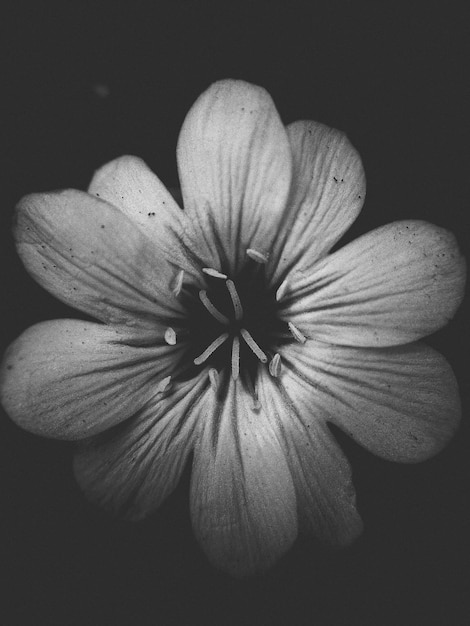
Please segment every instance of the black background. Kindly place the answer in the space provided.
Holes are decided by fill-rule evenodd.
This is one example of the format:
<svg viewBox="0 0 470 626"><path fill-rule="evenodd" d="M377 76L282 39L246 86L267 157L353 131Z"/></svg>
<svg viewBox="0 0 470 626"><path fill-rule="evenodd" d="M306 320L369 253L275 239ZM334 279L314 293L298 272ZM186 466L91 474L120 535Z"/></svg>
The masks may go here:
<svg viewBox="0 0 470 626"><path fill-rule="evenodd" d="M45 293L27 276L13 250L9 226L13 207L23 194L66 187L86 188L94 169L122 153L141 155L168 186L177 186L175 147L182 119L197 96L215 79L241 78L264 86L270 92L285 123L311 118L346 131L363 158L369 186L364 210L345 240L392 220L407 218L427 219L454 231L466 255L469 247L469 141L468 22L464 4L389 2L281 2L183 2L118 5L59 3L16 4L13 12L2 17L2 41L4 125L1 218L2 284L2 349L25 328L41 320L78 315ZM470 624L470 472L468 304L464 304L450 325L427 340L448 356L460 383L464 415L461 429L449 447L435 459L416 465L398 465L379 460L342 437L341 441L351 461L365 533L349 551L330 553L308 538L302 538L267 576L239 582L213 570L196 544L189 526L188 476L155 516L137 526L114 521L87 503L72 480L70 444L45 440L22 432L3 416L0 422L1 506L1 625L183 625L190 624L253 625L290 624L347 625Z"/></svg>

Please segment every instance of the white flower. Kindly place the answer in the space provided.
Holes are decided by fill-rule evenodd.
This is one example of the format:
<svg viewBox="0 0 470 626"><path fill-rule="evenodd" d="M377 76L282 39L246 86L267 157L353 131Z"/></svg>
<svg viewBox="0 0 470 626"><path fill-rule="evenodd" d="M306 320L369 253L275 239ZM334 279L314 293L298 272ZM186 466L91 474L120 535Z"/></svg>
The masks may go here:
<svg viewBox="0 0 470 626"><path fill-rule="evenodd" d="M126 156L107 164L96 173L87 193L74 190L26 196L17 207L15 233L18 251L28 271L42 286L63 301L99 320L95 323L67 319L40 323L25 331L8 349L2 365L2 401L11 418L22 427L43 436L80 440L75 461L76 479L89 497L111 510L137 520L152 512L175 487L193 451L190 500L193 528L200 543L213 564L238 576L267 568L293 544L299 525L332 544L347 545L361 532L350 468L327 425L331 421L372 452L389 460L408 462L424 460L444 447L458 425L460 411L457 387L451 368L440 354L416 341L448 323L462 299L466 267L451 233L422 221L401 221L376 229L332 254L328 253L359 214L365 195L365 178L360 158L343 133L306 120L284 127L268 94L261 88L231 79L212 85L191 108L181 131L177 151L184 212L141 159Z"/></svg>

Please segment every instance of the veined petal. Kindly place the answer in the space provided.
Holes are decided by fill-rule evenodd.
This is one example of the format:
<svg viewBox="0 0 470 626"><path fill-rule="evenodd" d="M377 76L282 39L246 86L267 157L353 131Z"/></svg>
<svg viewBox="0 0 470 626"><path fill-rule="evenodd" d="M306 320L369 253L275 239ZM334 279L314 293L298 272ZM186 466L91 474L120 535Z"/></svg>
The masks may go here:
<svg viewBox="0 0 470 626"><path fill-rule="evenodd" d="M116 514L131 519L141 519L156 509L177 485L193 445L197 422L205 403L204 390L208 393L207 377L204 373L191 381L174 385L168 393L153 399L132 418L113 430L81 444L75 456L74 468L77 481L89 499Z"/></svg>
<svg viewBox="0 0 470 626"><path fill-rule="evenodd" d="M327 253L346 231L358 215L364 202L366 191L366 178L360 157L344 133L317 122L309 121L299 121L289 125L287 129L293 156L293 178L286 216L272 255L278 265L273 267L274 279L282 278L286 272L296 267L307 268Z"/></svg>
<svg viewBox="0 0 470 626"><path fill-rule="evenodd" d="M185 214L177 204L170 193L143 160L137 157L128 155L117 158L96 170L87 192L108 202L118 208L135 223L144 234L152 239L153 244L157 246L166 259L175 265L188 271L193 269L189 259L184 255L181 243L183 232L188 226Z"/></svg>
<svg viewBox="0 0 470 626"><path fill-rule="evenodd" d="M194 529L198 539L209 558L214 565L236 576L247 575L264 569L276 561L291 545L297 534L296 500L294 487L285 456L278 440L278 434L272 426L264 412L253 408L253 399L242 386L239 380L230 379L228 390L223 402L217 402L214 394L195 450L191 488L191 512Z"/></svg>
<svg viewBox="0 0 470 626"><path fill-rule="evenodd" d="M175 358L181 348L167 345L161 337L159 346L156 338L150 348L132 344L141 340L109 326L74 320L55 320L38 324L26 330L9 348L4 357L1 370L1 401L9 416L20 426L36 434L61 439L79 439L101 432L131 416L150 398L156 394L158 382L171 373Z"/></svg>
<svg viewBox="0 0 470 626"><path fill-rule="evenodd" d="M219 270L235 272L246 259L246 250L250 248L267 255L278 231L288 196L291 178L291 152L286 131L269 95L264 89L242 81L226 80L214 84L200 96L187 115L180 133L177 150L178 166L185 208L197 234L199 252L206 266Z"/></svg>
<svg viewBox="0 0 470 626"><path fill-rule="evenodd" d="M450 367L444 357L429 347L421 344L412 344L400 347L363 349L329 345L321 342L310 341L300 347L293 345L285 348L282 355L285 374L282 382L289 396L310 412L312 422L319 419L331 421L373 453L388 460L400 462L415 462L424 460L439 452L454 434L460 420L460 405L456 380Z"/></svg>
<svg viewBox="0 0 470 626"><path fill-rule="evenodd" d="M452 318L463 297L466 271L465 261L452 234L437 226L422 221L400 221L377 229L363 236L321 261L308 272L294 272L290 278L290 290L296 297L284 300L283 317L301 330L305 336L337 344L373 347L398 345L414 341L439 329Z"/></svg>
<svg viewBox="0 0 470 626"><path fill-rule="evenodd" d="M264 368L260 373L259 398L262 405L281 433L281 438L295 484L300 522L304 529L318 538L335 546L348 545L362 532L363 526L355 504L356 498L349 464L326 424L323 411L317 411L314 388L310 389L310 396L308 400L304 391L301 395L288 393L292 388L287 389L281 384L276 385Z"/></svg>
<svg viewBox="0 0 470 626"><path fill-rule="evenodd" d="M21 200L16 211L15 237L19 254L27 269L38 283L67 304L108 323L125 323L131 325L153 325L156 320L182 316L182 308L176 299L171 297L171 285L175 272L167 263L159 248L135 226L133 222L115 207L86 193L74 190L60 192L28 195Z"/></svg>

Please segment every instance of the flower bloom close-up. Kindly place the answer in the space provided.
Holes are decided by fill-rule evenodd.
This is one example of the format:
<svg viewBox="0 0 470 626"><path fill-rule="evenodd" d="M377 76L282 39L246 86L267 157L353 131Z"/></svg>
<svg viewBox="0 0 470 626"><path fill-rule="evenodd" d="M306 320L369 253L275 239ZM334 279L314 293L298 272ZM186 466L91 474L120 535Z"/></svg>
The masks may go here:
<svg viewBox="0 0 470 626"><path fill-rule="evenodd" d="M1 369L1 402L12 420L26 430L47 437L77 441L73 471L80 486L91 501L125 518L138 520L152 513L175 488L187 463L191 462L190 507L193 532L213 565L238 576L265 570L291 547L300 529L336 547L350 544L362 531L349 464L327 424L333 424L376 456L396 462L420 462L439 452L456 432L460 417L459 393L453 371L443 356L418 340L444 326L452 318L463 296L466 266L451 232L421 220L398 221L376 229L331 252L361 211L367 189L360 156L343 133L311 120L284 125L266 90L241 81L228 80L215 83L198 98L186 117L178 139L177 157L182 207L141 159L129 155L118 158L96 171L87 192L72 190L28 195L18 203L13 231L19 254L29 274L52 295L97 321L61 320L41 322L25 331L7 350Z"/></svg>

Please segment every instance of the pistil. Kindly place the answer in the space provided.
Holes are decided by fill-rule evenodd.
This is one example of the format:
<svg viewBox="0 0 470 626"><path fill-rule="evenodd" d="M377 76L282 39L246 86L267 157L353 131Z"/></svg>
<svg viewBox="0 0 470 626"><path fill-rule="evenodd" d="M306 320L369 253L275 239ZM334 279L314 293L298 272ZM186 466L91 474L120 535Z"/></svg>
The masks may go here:
<svg viewBox="0 0 470 626"><path fill-rule="evenodd" d="M217 309L208 298L206 290L199 291L199 296L202 303L209 313L219 322L224 325L229 325L230 320Z"/></svg>
<svg viewBox="0 0 470 626"><path fill-rule="evenodd" d="M242 337L253 352L262 363L266 363L268 359L266 355L259 346L249 332L249 331L243 328L239 331Z"/></svg>
<svg viewBox="0 0 470 626"><path fill-rule="evenodd" d="M235 314L235 318L237 321L242 319L243 315L243 310L241 302L237 291L235 285L232 280L227 280L226 285L233 303L234 310Z"/></svg>
<svg viewBox="0 0 470 626"><path fill-rule="evenodd" d="M234 335L232 345L231 359L231 363L232 379L237 380L239 376L240 366L240 341L238 335Z"/></svg>
<svg viewBox="0 0 470 626"><path fill-rule="evenodd" d="M223 333L218 337L197 357L193 361L195 365L199 365L206 361L210 357L229 337L229 333Z"/></svg>

